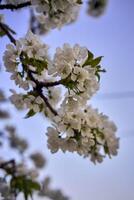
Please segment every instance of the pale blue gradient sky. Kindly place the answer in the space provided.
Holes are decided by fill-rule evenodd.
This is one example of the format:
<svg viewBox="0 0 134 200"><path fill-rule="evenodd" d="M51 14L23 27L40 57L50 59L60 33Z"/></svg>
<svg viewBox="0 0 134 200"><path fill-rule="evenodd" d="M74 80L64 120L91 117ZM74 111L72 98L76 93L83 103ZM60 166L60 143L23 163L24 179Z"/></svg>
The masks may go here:
<svg viewBox="0 0 134 200"><path fill-rule="evenodd" d="M94 166L88 159L84 159L74 154L68 153L64 154L60 152L54 155L50 154L46 146L45 130L48 124L46 120L39 116L36 116L31 119L25 120L23 119L24 113L19 114L13 111L14 115L13 121L18 124L19 130L30 139L33 146L37 145L37 148L43 149L48 159L48 166L44 173L49 174L53 177L53 186L61 188L65 191L64 192L72 197L72 200L133 200L134 198L134 146L134 131L134 99L130 98L115 100L99 100L96 95L92 101L93 107L98 107L100 111L110 116L110 118L114 120L118 127L118 135L121 137L119 155L111 160L107 159L100 165ZM101 82L101 88L99 93L103 93L134 90L134 68L133 64L134 54L134 0L109 0L107 11L102 17L95 19L87 16L83 9L78 21L72 25L64 27L61 31L53 31L42 39L51 46L51 52L53 52L57 46L61 46L64 42L68 42L72 44L78 43L82 45L86 46L98 56L104 55L103 64L108 72L103 75ZM7 20L16 30L21 37L25 32L26 23L24 19L28 18L27 12L13 13L6 11ZM7 89L12 87L13 85L9 80L9 76L3 72L0 76L0 84ZM6 37L0 41L0 49L3 49L7 41ZM12 110L11 104L8 108Z"/></svg>

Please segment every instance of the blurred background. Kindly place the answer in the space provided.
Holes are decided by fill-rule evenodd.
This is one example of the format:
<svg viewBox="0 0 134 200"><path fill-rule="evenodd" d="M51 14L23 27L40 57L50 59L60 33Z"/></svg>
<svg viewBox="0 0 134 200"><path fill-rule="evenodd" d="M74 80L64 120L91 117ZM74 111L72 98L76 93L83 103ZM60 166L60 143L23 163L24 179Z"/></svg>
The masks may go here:
<svg viewBox="0 0 134 200"><path fill-rule="evenodd" d="M73 24L64 27L60 30L53 30L47 35L42 37L42 40L50 46L50 54L54 53L56 47L61 46L66 42L72 44L78 43L82 46L86 46L90 50L97 56L104 56L102 63L108 73L103 74L101 80L101 86L99 91L93 98L91 102L93 106L97 108L102 112L109 116L116 124L118 128L118 132L117 133L120 138L120 147L118 155L112 159L104 159L104 163L95 165L91 163L88 159L84 159L78 155L69 153L64 154L60 152L52 155L47 148L45 132L49 122L39 114L29 119L24 119L26 112L18 112L13 105L9 104L6 105L6 109L12 113L12 124L16 125L18 130L23 136L28 138L32 148L42 151L45 155L48 161L46 169L41 173L50 175L52 178L52 184L53 188L60 188L73 200L134 200L134 114L134 68L133 64L134 54L134 0L109 0L107 7L103 15L95 18L87 15L86 10L86 2L82 9L78 20ZM28 10L23 10L19 12L4 11L6 21L17 33L18 38L23 36L27 33L29 16ZM9 89L15 87L9 78L9 74L5 72L3 67L1 67L0 80L0 87L5 90L8 97L10 94ZM0 40L0 58L2 57L6 44L10 41L5 37ZM8 151L4 150L5 157L11 156ZM4 122L0 121L0 126L4 126ZM5 123L11 123L11 119Z"/></svg>

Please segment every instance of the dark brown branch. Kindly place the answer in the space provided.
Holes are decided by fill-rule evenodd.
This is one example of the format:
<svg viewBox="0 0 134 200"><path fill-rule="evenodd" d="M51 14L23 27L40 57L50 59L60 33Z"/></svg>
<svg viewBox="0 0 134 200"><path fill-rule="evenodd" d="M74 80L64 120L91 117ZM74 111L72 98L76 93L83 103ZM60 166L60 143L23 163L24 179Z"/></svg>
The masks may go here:
<svg viewBox="0 0 134 200"><path fill-rule="evenodd" d="M26 7L31 6L31 2L30 1L26 1L28 2L21 3L17 5L11 4L1 4L0 7L1 10L6 9L15 10L20 9Z"/></svg>
<svg viewBox="0 0 134 200"><path fill-rule="evenodd" d="M16 170L16 164L14 159L11 159L11 160L1 163L0 164L0 169L2 169L6 171L8 171L8 173L10 173L14 176L15 176Z"/></svg>
<svg viewBox="0 0 134 200"><path fill-rule="evenodd" d="M16 41L12 35L7 28L7 26L5 24L1 23L0 22L0 27L7 36L11 42L15 45L16 45Z"/></svg>
<svg viewBox="0 0 134 200"><path fill-rule="evenodd" d="M47 106L50 110L55 116L58 115L57 111L52 107L48 100L42 93L42 91L36 90L41 98L42 98Z"/></svg>
<svg viewBox="0 0 134 200"><path fill-rule="evenodd" d="M4 168L10 165L15 165L15 160L14 159L4 162L0 163L0 168Z"/></svg>
<svg viewBox="0 0 134 200"><path fill-rule="evenodd" d="M57 111L54 109L53 108L46 97L42 94L42 87L50 87L61 84L61 80L56 82L52 82L50 84L50 82L48 83L40 82L34 78L31 71L28 71L29 78L36 84L36 88L35 88L40 97L42 98L47 106L54 115L58 115ZM0 28L2 28L2 29L6 34L9 38L11 42L15 44L16 46L16 40L14 38L8 31L2 23L0 23ZM20 59L22 62L22 66L23 64L23 57L21 54Z"/></svg>
<svg viewBox="0 0 134 200"><path fill-rule="evenodd" d="M63 82L62 78L61 80L52 82L41 82L39 83L41 87L51 87L59 85L63 83Z"/></svg>
<svg viewBox="0 0 134 200"><path fill-rule="evenodd" d="M58 115L57 111L52 107L47 98L43 95L42 91L42 87L40 82L34 78L31 71L29 71L28 74L29 77L36 85L35 89L38 94L44 101L46 105L55 116Z"/></svg>
<svg viewBox="0 0 134 200"><path fill-rule="evenodd" d="M57 81L50 82L44 81L40 81L40 82L35 79L33 81L35 82L36 80L36 83L41 87L39 88L47 87L45 88L52 87L63 84L66 79L61 79ZM37 72L30 70L31 73L36 75L37 73ZM23 58L21 59L23 60ZM22 62L23 62L24 61L22 61ZM31 76L31 78L32 78L32 77Z"/></svg>

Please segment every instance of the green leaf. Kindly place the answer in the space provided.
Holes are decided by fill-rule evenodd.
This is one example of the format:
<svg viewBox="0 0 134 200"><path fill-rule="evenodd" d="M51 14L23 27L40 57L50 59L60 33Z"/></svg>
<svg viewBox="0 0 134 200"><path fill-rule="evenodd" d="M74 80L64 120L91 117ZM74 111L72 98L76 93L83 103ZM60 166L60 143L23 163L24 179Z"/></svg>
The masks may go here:
<svg viewBox="0 0 134 200"><path fill-rule="evenodd" d="M4 37L2 36L6 35L4 31L0 30L0 37Z"/></svg>
<svg viewBox="0 0 134 200"><path fill-rule="evenodd" d="M28 180L28 183L30 187L34 190L38 190L36 191L40 190L40 184L37 182L30 180Z"/></svg>
<svg viewBox="0 0 134 200"><path fill-rule="evenodd" d="M83 67L91 64L91 62L94 57L93 53L88 50L88 57L84 64L83 63Z"/></svg>
<svg viewBox="0 0 134 200"><path fill-rule="evenodd" d="M90 62L91 66L93 67L97 66L100 62L102 60L103 56L101 56L96 58Z"/></svg>
<svg viewBox="0 0 134 200"><path fill-rule="evenodd" d="M36 73L40 75L41 75L42 71L45 69L47 69L47 61L45 60L40 60L33 58L28 58L28 57L24 52L23 54L24 56L22 62L25 66L30 65L34 67L35 67Z"/></svg>
<svg viewBox="0 0 134 200"><path fill-rule="evenodd" d="M26 114L25 119L29 118L35 115L37 113L33 111L35 110L32 109L30 110L28 110L30 111Z"/></svg>
<svg viewBox="0 0 134 200"><path fill-rule="evenodd" d="M38 74L41 75L41 72L45 69L47 69L47 62L45 61L39 60L33 59L35 58L30 58L29 61L31 64L31 65L35 67Z"/></svg>
<svg viewBox="0 0 134 200"><path fill-rule="evenodd" d="M31 180L33 179L28 178L25 176L18 176L16 177L12 177L11 182L10 180L10 185L12 190L17 192L20 193L22 192L25 198L25 200L28 200L29 195L31 198L34 191L39 191L40 189L40 184L38 182Z"/></svg>
<svg viewBox="0 0 134 200"><path fill-rule="evenodd" d="M109 149L107 143L105 143L104 146L104 151L106 155L107 153L110 157Z"/></svg>

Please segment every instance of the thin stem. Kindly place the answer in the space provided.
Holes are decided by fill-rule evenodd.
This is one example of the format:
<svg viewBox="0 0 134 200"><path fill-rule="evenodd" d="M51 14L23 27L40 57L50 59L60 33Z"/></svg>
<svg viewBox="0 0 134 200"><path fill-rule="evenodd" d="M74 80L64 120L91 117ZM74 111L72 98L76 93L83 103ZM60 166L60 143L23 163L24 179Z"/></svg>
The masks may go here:
<svg viewBox="0 0 134 200"><path fill-rule="evenodd" d="M11 4L1 4L0 6L0 10L6 9L15 10L20 9L26 7L31 6L31 2L30 1L26 1L28 2L21 3L17 5Z"/></svg>
<svg viewBox="0 0 134 200"><path fill-rule="evenodd" d="M16 45L16 41L12 35L9 31L6 25L2 23L0 23L0 27L4 32L12 43L15 45Z"/></svg>

